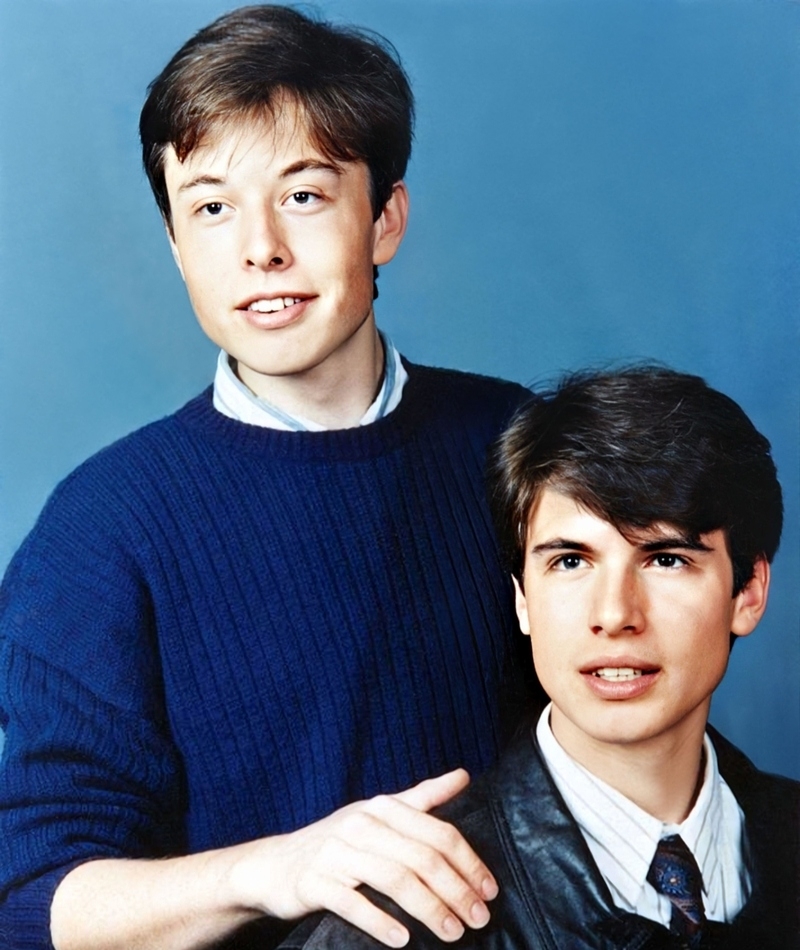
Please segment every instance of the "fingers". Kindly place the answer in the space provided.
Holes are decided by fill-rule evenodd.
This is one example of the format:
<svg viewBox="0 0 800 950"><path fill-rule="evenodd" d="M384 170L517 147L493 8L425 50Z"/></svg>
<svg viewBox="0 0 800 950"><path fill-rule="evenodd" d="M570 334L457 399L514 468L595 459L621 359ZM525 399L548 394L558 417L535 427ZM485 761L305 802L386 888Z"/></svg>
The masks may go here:
<svg viewBox="0 0 800 950"><path fill-rule="evenodd" d="M455 827L446 822L420 811L405 802L403 795L379 796L364 803L365 810L376 817L399 836L399 840L390 842L392 850L380 849L384 856L404 861L456 911L464 922L474 926L461 912L468 897L478 900L491 900L497 895L498 889L494 876ZM466 885L468 893L464 897L456 893L456 884ZM382 837L375 841L380 844Z"/></svg>
<svg viewBox="0 0 800 950"><path fill-rule="evenodd" d="M423 781L408 789L391 797L396 800L422 811L426 812L448 801L465 788L469 784L470 778L465 769L457 769L437 777Z"/></svg>
<svg viewBox="0 0 800 950"><path fill-rule="evenodd" d="M389 897L409 914L427 927L443 941L453 941L462 936L466 925L472 928L483 927L489 921L489 911L481 897L455 872L441 855L423 845L406 845L396 860L383 856L372 857L364 866L365 883Z"/></svg>
<svg viewBox="0 0 800 950"><path fill-rule="evenodd" d="M319 855L321 866L335 870L338 880L355 886L362 882L390 898L444 941L456 940L463 934L464 925L475 928L484 926L490 918L485 901L497 895L497 885L489 871L454 827L398 801L394 796L379 796L353 808L342 817L335 835L326 841ZM314 898L330 908L330 896L322 898L317 891ZM374 934L385 942L384 935Z"/></svg>
<svg viewBox="0 0 800 950"><path fill-rule="evenodd" d="M358 879L391 899L404 910L431 930L437 937L446 942L457 940L465 931L463 920L472 927L482 926L489 920L489 913L483 902L463 883L442 858L420 845L417 854L411 855L408 848L396 860L387 856L361 852L352 847L346 855L339 851L340 869L346 869L345 878L357 872ZM325 906L389 946L403 946L406 936L406 930L360 895L366 904L350 901L347 895L348 888L333 887L331 882L325 882L325 893L317 891L317 898L322 898ZM410 864L416 865L417 871L410 870Z"/></svg>
<svg viewBox="0 0 800 950"><path fill-rule="evenodd" d="M359 892L337 882L332 882L327 902L327 908L340 916L351 924L387 946L397 948L405 946L409 940L409 932L405 927L375 905Z"/></svg>

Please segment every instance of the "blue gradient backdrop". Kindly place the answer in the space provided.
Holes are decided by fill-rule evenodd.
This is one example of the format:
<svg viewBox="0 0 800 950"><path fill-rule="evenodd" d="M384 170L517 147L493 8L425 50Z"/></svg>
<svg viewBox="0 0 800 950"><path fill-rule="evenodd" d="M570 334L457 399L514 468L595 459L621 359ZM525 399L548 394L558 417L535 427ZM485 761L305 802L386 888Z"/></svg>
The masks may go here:
<svg viewBox="0 0 800 950"><path fill-rule="evenodd" d="M416 150L408 178L413 201L411 229L398 257L382 274L378 317L405 354L417 360L534 382L592 362L650 357L702 375L738 400L772 441L786 494L787 527L775 568L772 604L759 630L735 650L729 673L713 705L712 720L763 767L800 777L799 433L800 149L797 111L800 89L800 6L789 2L561 0L518 2L498 0L323 0L318 10L377 29L395 41L413 79L419 104ZM146 85L189 34L232 5L206 0L4 0L0 4L0 291L3 300L0 345L0 566L6 564L56 482L89 454L131 429L178 407L211 379L215 354L196 326L139 165L135 125Z"/></svg>

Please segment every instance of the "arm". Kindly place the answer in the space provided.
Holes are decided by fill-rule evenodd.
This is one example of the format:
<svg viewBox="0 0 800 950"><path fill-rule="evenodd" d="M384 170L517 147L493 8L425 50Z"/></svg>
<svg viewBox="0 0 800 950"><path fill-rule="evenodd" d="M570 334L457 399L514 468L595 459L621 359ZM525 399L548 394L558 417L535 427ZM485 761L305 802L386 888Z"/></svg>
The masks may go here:
<svg viewBox="0 0 800 950"><path fill-rule="evenodd" d="M84 486L78 474L57 493L10 568L0 601L0 720L8 726L0 780L0 932L14 935L14 950L42 950L53 936L63 943L66 929L88 927L87 947L105 920L114 934L125 924L151 921L147 936L122 938L123 945L170 946L169 939L200 946L214 939L208 932L231 933L240 923L269 914L289 919L317 906L344 909L347 900L359 906L348 912L358 922L371 912L354 890L362 880L399 897L425 921L443 915L440 900L464 917L470 913L460 892L474 893L481 879L461 882L475 856L459 857L464 848L424 812L463 785L464 777L392 798L384 797L339 813L336 818L293 834L195 856L161 860L164 855L185 855L189 849L184 821L187 803L183 760L171 732L162 690L163 674L146 556L134 517L121 517L134 503L122 489L108 497ZM201 938L181 936L180 927L202 913ZM289 906L281 906L274 897L290 895Z"/></svg>
<svg viewBox="0 0 800 950"><path fill-rule="evenodd" d="M192 950L212 945L244 924L266 914L290 920L320 909L330 909L389 946L403 946L409 932L355 889L365 883L391 898L445 941L456 940L464 931L463 924L478 928L489 919L484 901L496 895L496 885L490 873L454 828L425 813L448 799L467 785L467 774L460 770L422 783L398 795L379 797L343 808L327 818L299 831L206 853L161 861L100 860L84 863L68 874L55 893L50 926L55 950Z"/></svg>

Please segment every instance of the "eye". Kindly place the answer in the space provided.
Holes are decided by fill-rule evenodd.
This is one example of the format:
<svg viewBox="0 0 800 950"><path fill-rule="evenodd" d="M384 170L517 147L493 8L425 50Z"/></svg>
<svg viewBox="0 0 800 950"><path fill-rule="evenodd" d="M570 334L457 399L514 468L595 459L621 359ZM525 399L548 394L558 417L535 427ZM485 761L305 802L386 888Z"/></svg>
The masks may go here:
<svg viewBox="0 0 800 950"><path fill-rule="evenodd" d="M294 193L290 197L290 199L294 204L302 206L307 206L312 204L319 200L319 196L315 194L305 191L299 191Z"/></svg>
<svg viewBox="0 0 800 950"><path fill-rule="evenodd" d="M574 553L569 553L561 556L553 562L553 568L561 570L570 571L575 570L584 564L584 559L581 555Z"/></svg>
<svg viewBox="0 0 800 950"><path fill-rule="evenodd" d="M676 568L684 565L687 563L686 559L677 554L665 553L658 553L653 558L653 563L657 566L663 568Z"/></svg>
<svg viewBox="0 0 800 950"><path fill-rule="evenodd" d="M217 216L223 211L223 204L220 202L210 202L199 208L200 212L211 216Z"/></svg>

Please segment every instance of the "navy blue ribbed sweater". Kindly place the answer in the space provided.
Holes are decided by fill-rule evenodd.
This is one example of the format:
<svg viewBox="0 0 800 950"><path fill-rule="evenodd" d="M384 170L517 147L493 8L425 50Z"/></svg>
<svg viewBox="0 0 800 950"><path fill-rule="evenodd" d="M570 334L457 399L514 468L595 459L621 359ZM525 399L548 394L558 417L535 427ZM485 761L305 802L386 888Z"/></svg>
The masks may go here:
<svg viewBox="0 0 800 950"><path fill-rule="evenodd" d="M175 414L112 445L81 466L59 486L8 570L0 604L0 700L7 737L0 783L0 885L8 896L0 911L0 946L26 949L47 947L51 894L68 869L92 856L160 856L217 847L302 826L353 800L400 788L462 764L476 774L493 762L501 739L500 698L517 680L511 591L499 565L483 493L484 450L527 392L512 383L409 365L410 378L398 410L370 426L324 433L287 433L240 424L214 411L209 390Z"/></svg>

